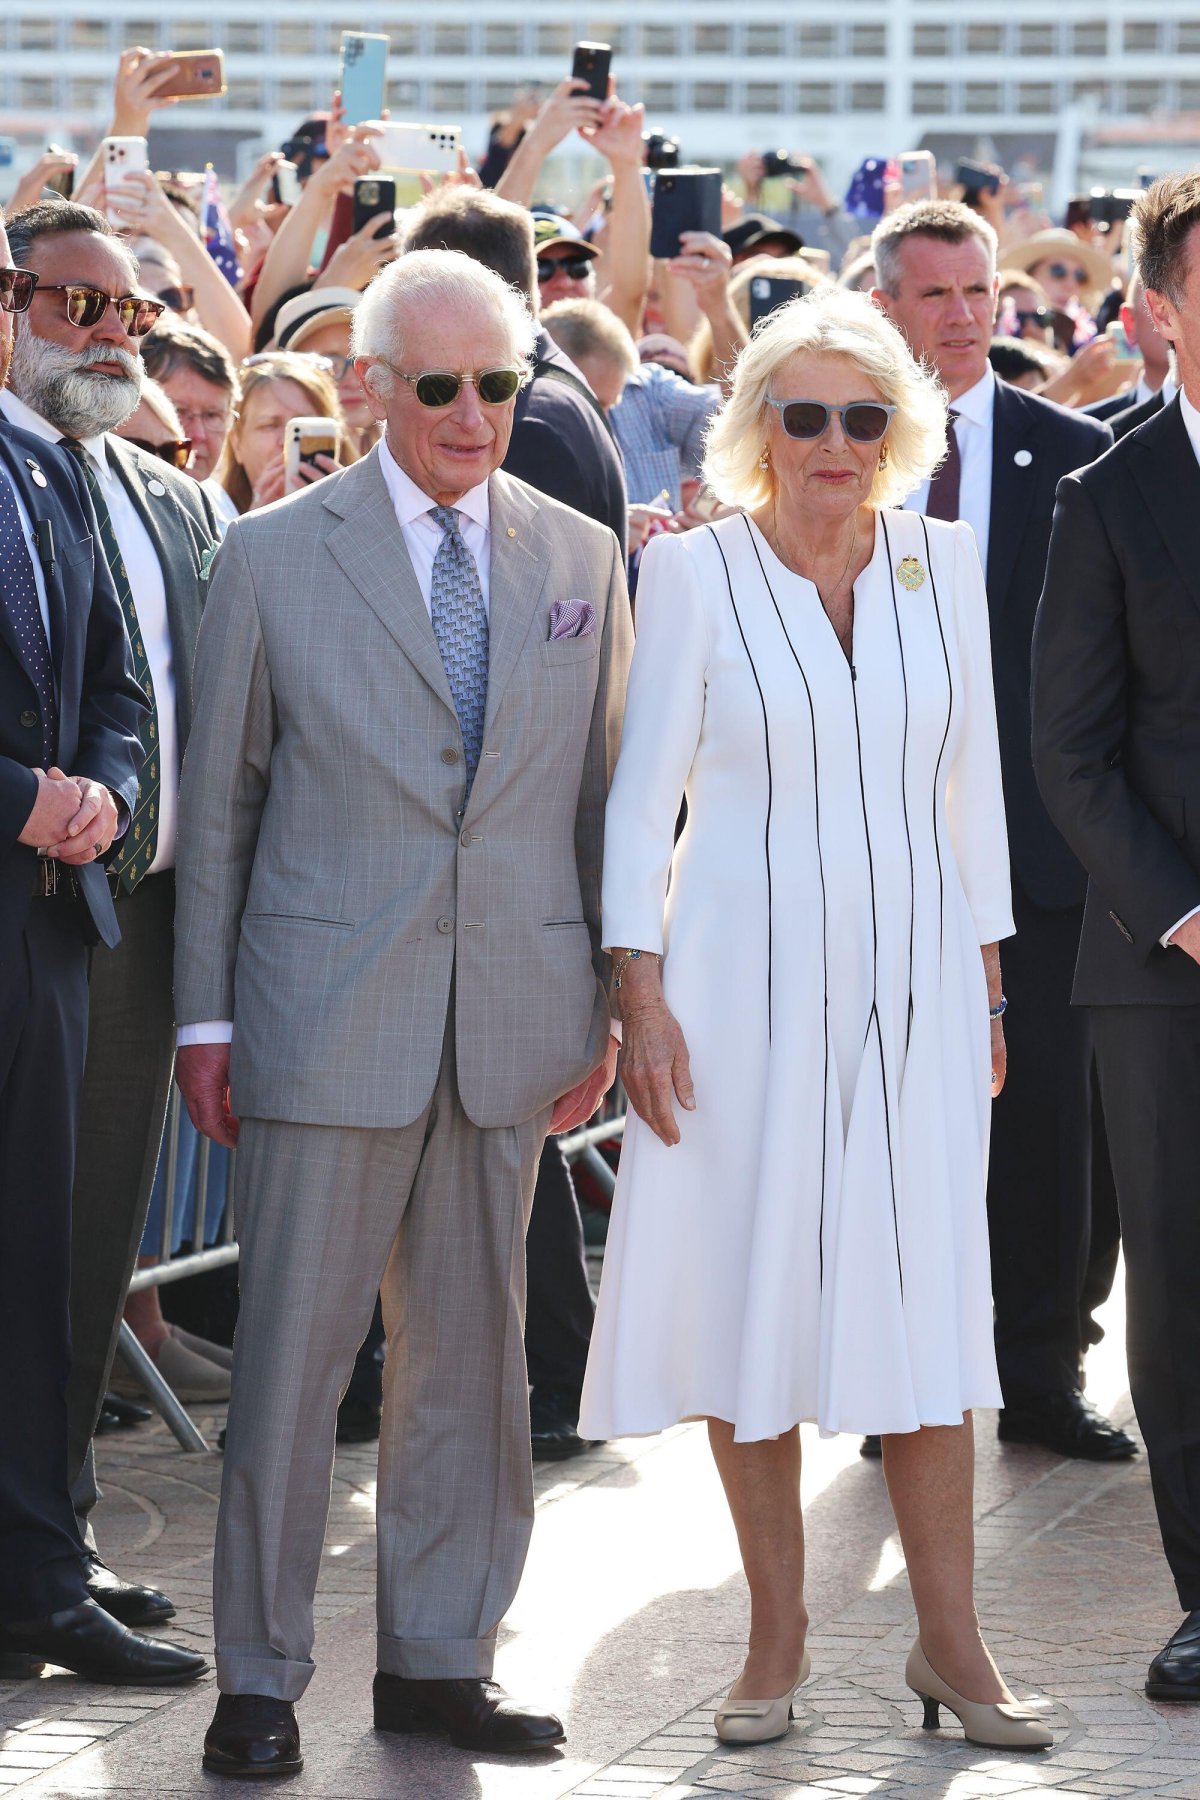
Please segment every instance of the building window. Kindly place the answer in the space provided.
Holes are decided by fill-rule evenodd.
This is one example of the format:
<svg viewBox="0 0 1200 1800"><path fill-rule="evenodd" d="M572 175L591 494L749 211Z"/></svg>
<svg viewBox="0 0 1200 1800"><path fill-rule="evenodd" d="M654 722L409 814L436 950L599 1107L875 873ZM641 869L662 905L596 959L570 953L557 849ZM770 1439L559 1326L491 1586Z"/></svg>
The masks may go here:
<svg viewBox="0 0 1200 1800"><path fill-rule="evenodd" d="M837 87L832 83L809 83L805 82L798 85L797 94L797 109L802 113L831 114L835 111L837 100Z"/></svg>
<svg viewBox="0 0 1200 1800"><path fill-rule="evenodd" d="M213 26L211 22L203 19L184 19L174 21L171 26L171 39L172 47L177 50L192 50L211 48L213 38ZM308 47L312 48L311 40Z"/></svg>
<svg viewBox="0 0 1200 1800"><path fill-rule="evenodd" d="M69 104L74 109L89 112L97 110L103 105L106 93L110 85L103 80L82 78L73 80L69 83Z"/></svg>
<svg viewBox="0 0 1200 1800"><path fill-rule="evenodd" d="M1109 84L1099 79L1094 78L1087 80L1071 83L1071 100L1076 101L1098 100L1104 110L1110 110L1112 105L1111 90Z"/></svg>
<svg viewBox="0 0 1200 1800"><path fill-rule="evenodd" d="M1073 24L1070 28L1070 50L1073 55L1084 56L1103 56L1107 54L1107 23L1103 21L1087 21Z"/></svg>
<svg viewBox="0 0 1200 1800"><path fill-rule="evenodd" d="M1017 50L1019 56L1033 56L1054 55L1057 49L1057 26L1052 23L1041 23L1023 22L1018 25Z"/></svg>
<svg viewBox="0 0 1200 1800"><path fill-rule="evenodd" d="M389 107L394 115L406 113L419 115L424 109L422 102L422 90L420 82L410 77L399 79L391 79L387 85L387 95Z"/></svg>
<svg viewBox="0 0 1200 1800"><path fill-rule="evenodd" d="M76 18L71 21L69 29L69 45L74 50L103 51L107 49L108 39L108 21L103 19L82 19Z"/></svg>
<svg viewBox="0 0 1200 1800"><path fill-rule="evenodd" d="M433 32L432 53L439 56L462 56L470 53L470 38L468 25L463 22L440 22L434 24Z"/></svg>
<svg viewBox="0 0 1200 1800"><path fill-rule="evenodd" d="M996 82L966 82L964 92L964 110L970 114L986 114L999 113L1004 110L1004 96L1002 83Z"/></svg>
<svg viewBox="0 0 1200 1800"><path fill-rule="evenodd" d="M54 104L54 92L52 79L37 77L21 77L18 86L18 103L22 108L37 109L50 109Z"/></svg>
<svg viewBox="0 0 1200 1800"><path fill-rule="evenodd" d="M913 29L912 50L913 56L944 56L950 52L950 27L945 24L916 24Z"/></svg>
<svg viewBox="0 0 1200 1800"><path fill-rule="evenodd" d="M1019 83L1017 87L1017 110L1024 114L1049 114L1055 112L1057 101L1057 92L1054 84L1049 82Z"/></svg>
<svg viewBox="0 0 1200 1800"><path fill-rule="evenodd" d="M1002 54L1004 50L1004 25L993 22L981 22L967 25L965 32L965 49L968 54L991 55Z"/></svg>
<svg viewBox="0 0 1200 1800"><path fill-rule="evenodd" d="M515 77L510 80L489 80L484 86L484 108L489 113L507 112L511 106L515 93L521 85L519 78Z"/></svg>
<svg viewBox="0 0 1200 1800"><path fill-rule="evenodd" d="M648 113L674 113L680 110L679 91L676 83L664 81L646 81L642 88L642 97Z"/></svg>
<svg viewBox="0 0 1200 1800"><path fill-rule="evenodd" d="M948 84L936 82L920 82L913 85L911 108L914 115L923 116L944 114L950 111L950 89Z"/></svg>
<svg viewBox="0 0 1200 1800"><path fill-rule="evenodd" d="M887 52L886 26L882 24L864 24L852 25L850 31L850 54L857 57L884 57Z"/></svg>
<svg viewBox="0 0 1200 1800"><path fill-rule="evenodd" d="M795 32L795 53L802 58L829 58L837 53L836 27L830 23L799 24Z"/></svg>
<svg viewBox="0 0 1200 1800"><path fill-rule="evenodd" d="M542 56L566 57L570 55L574 39L570 23L542 23L537 26L536 37L537 53Z"/></svg>
<svg viewBox="0 0 1200 1800"><path fill-rule="evenodd" d="M885 110L885 85L881 82L855 82L850 85L849 96L850 111L857 113L879 113Z"/></svg>
<svg viewBox="0 0 1200 1800"><path fill-rule="evenodd" d="M732 93L731 84L724 82L698 82L692 85L692 109L699 113L713 113L730 111L732 104Z"/></svg>
<svg viewBox="0 0 1200 1800"><path fill-rule="evenodd" d="M1123 47L1126 52L1156 52L1160 49L1161 37L1160 25L1157 21L1147 20L1145 21L1127 21L1124 26L1123 39Z"/></svg>
<svg viewBox="0 0 1200 1800"><path fill-rule="evenodd" d="M1176 27L1176 47L1179 52L1191 54L1200 53L1200 20L1179 21Z"/></svg>
<svg viewBox="0 0 1200 1800"><path fill-rule="evenodd" d="M696 55L726 55L732 52L733 39L732 28L729 24L698 24L693 27L693 50Z"/></svg>
<svg viewBox="0 0 1200 1800"><path fill-rule="evenodd" d="M261 53L263 46L262 26L255 21L225 21L223 35L224 48L230 53L252 54Z"/></svg>
<svg viewBox="0 0 1200 1800"><path fill-rule="evenodd" d="M431 102L434 113L437 117L461 114L469 110L468 88L466 82L450 80L442 81L435 80L431 84Z"/></svg>
<svg viewBox="0 0 1200 1800"><path fill-rule="evenodd" d="M520 55L522 51L522 32L520 24L495 21L490 21L484 24L483 48L486 55L497 56Z"/></svg>
<svg viewBox="0 0 1200 1800"><path fill-rule="evenodd" d="M678 56L680 52L680 34L678 28L670 25L651 24L641 27L641 51L643 55L654 57Z"/></svg>
<svg viewBox="0 0 1200 1800"><path fill-rule="evenodd" d="M389 58L417 56L420 48L418 24L414 21L408 20L381 25L377 28L390 37Z"/></svg>
<svg viewBox="0 0 1200 1800"><path fill-rule="evenodd" d="M263 97L260 84L254 80L230 78L227 82L227 104L230 109L257 113L263 110Z"/></svg>
<svg viewBox="0 0 1200 1800"><path fill-rule="evenodd" d="M624 25L615 21L589 21L584 35L588 41L598 42L608 44L616 56L622 54L626 48L626 30Z"/></svg>
<svg viewBox="0 0 1200 1800"><path fill-rule="evenodd" d="M745 27L744 48L746 56L769 56L778 57L784 55L784 26L780 23L757 22L749 24Z"/></svg>
<svg viewBox="0 0 1200 1800"><path fill-rule="evenodd" d="M1200 112L1200 81L1196 80L1179 81L1177 91L1179 109L1186 112Z"/></svg>
<svg viewBox="0 0 1200 1800"><path fill-rule="evenodd" d="M744 92L744 103L746 112L754 114L781 114L784 110L784 97L783 88L780 83L764 83L752 82L746 84Z"/></svg>
<svg viewBox="0 0 1200 1800"><path fill-rule="evenodd" d="M1124 96L1122 110L1128 114L1139 115L1162 110L1166 101L1163 83L1151 80L1134 80L1125 82L1123 90Z"/></svg>
<svg viewBox="0 0 1200 1800"><path fill-rule="evenodd" d="M279 81L277 88L277 109L284 112L294 112L307 115L313 105L313 85L311 81L299 79L288 79Z"/></svg>
<svg viewBox="0 0 1200 1800"><path fill-rule="evenodd" d="M313 24L308 21L280 21L276 27L276 52L282 55L309 55L315 51L315 32Z"/></svg>
<svg viewBox="0 0 1200 1800"><path fill-rule="evenodd" d="M25 50L55 50L58 46L57 21L52 19L30 18L21 18L18 23L18 48ZM22 92L27 84L22 81Z"/></svg>

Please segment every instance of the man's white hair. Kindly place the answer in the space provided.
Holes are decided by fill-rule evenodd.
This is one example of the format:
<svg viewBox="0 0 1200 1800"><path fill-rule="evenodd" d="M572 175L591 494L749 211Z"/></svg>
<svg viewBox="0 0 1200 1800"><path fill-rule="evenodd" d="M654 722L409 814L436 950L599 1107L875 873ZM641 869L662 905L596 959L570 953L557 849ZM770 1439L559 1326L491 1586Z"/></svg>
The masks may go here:
<svg viewBox="0 0 1200 1800"><path fill-rule="evenodd" d="M355 356L378 357L397 365L403 364L406 325L419 316L452 316L467 311L488 310L508 327L513 363L526 366L533 355L536 331L526 298L488 267L458 251L431 249L405 252L373 278L352 318L352 351ZM368 373L368 382L380 395L387 395L395 379L390 370L376 363Z"/></svg>

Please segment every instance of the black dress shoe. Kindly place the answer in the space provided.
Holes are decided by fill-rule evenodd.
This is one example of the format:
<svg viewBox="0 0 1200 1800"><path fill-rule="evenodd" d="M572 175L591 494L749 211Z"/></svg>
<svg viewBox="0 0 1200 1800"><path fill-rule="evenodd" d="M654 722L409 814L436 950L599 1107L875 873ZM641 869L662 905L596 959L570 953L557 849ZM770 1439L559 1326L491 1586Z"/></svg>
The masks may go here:
<svg viewBox="0 0 1200 1800"><path fill-rule="evenodd" d="M566 1736L561 1722L555 1715L535 1713L511 1699L495 1681L483 1678L413 1679L396 1676L377 1671L373 1686L374 1725L377 1730L407 1734L420 1733L446 1734L457 1747L493 1753L516 1753L547 1750L562 1742Z"/></svg>
<svg viewBox="0 0 1200 1800"><path fill-rule="evenodd" d="M1147 1697L1158 1700L1200 1702L1200 1609L1191 1611L1179 1629L1150 1664L1145 1689Z"/></svg>
<svg viewBox="0 0 1200 1800"><path fill-rule="evenodd" d="M864 1436L860 1448L860 1457L867 1459L882 1459L882 1447L881 1436L877 1434L869 1434Z"/></svg>
<svg viewBox="0 0 1200 1800"><path fill-rule="evenodd" d="M299 1730L293 1702L256 1694L221 1694L204 1742L202 1762L207 1771L230 1777L286 1777L299 1773L303 1767Z"/></svg>
<svg viewBox="0 0 1200 1800"><path fill-rule="evenodd" d="M361 1443L377 1440L380 1436L382 1413L382 1405L348 1396L340 1403L337 1414L336 1439L338 1443Z"/></svg>
<svg viewBox="0 0 1200 1800"><path fill-rule="evenodd" d="M42 1619L0 1626L0 1677L25 1678L39 1674L46 1664L65 1668L86 1679L107 1684L170 1685L194 1680L208 1668L205 1658L198 1653L133 1633L90 1599Z"/></svg>
<svg viewBox="0 0 1200 1800"><path fill-rule="evenodd" d="M589 1444L580 1437L577 1428L579 1397L554 1388L533 1388L530 1399L531 1443L533 1461L564 1460L583 1453Z"/></svg>
<svg viewBox="0 0 1200 1800"><path fill-rule="evenodd" d="M106 1391L103 1401L103 1410L114 1415L119 1425L124 1428L149 1421L154 1417L153 1409L135 1400Z"/></svg>
<svg viewBox="0 0 1200 1800"><path fill-rule="evenodd" d="M85 1580L89 1596L110 1615L128 1627L142 1627L162 1622L174 1616L176 1610L170 1599L159 1590L126 1581L113 1572L97 1557L86 1557L85 1562Z"/></svg>
<svg viewBox="0 0 1200 1800"><path fill-rule="evenodd" d="M1098 1461L1126 1460L1139 1454L1133 1438L1102 1415L1079 1389L1019 1400L1002 1408L999 1415L998 1437L1003 1442L1040 1444L1064 1457Z"/></svg>
<svg viewBox="0 0 1200 1800"><path fill-rule="evenodd" d="M115 1412L102 1405L94 1427L94 1435L102 1435L109 1434L123 1428L122 1423Z"/></svg>

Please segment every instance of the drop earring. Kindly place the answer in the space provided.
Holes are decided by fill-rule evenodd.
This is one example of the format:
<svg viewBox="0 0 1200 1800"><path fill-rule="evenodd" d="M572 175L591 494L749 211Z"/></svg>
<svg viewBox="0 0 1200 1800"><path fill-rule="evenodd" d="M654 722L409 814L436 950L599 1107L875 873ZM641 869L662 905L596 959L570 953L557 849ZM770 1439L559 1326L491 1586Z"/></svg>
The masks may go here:
<svg viewBox="0 0 1200 1800"><path fill-rule="evenodd" d="M881 445L878 461L878 469L881 471L887 467L888 461L888 446L886 440Z"/></svg>
<svg viewBox="0 0 1200 1800"><path fill-rule="evenodd" d="M759 459L758 467L765 472L770 466L767 452L765 448Z"/></svg>

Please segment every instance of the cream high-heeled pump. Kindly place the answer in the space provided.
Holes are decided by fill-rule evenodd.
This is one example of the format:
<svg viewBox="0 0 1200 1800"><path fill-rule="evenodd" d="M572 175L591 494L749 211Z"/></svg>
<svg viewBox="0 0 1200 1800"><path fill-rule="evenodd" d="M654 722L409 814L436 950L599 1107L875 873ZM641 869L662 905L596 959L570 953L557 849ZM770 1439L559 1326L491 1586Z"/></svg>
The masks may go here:
<svg viewBox="0 0 1200 1800"><path fill-rule="evenodd" d="M1045 1749L1053 1744L1053 1735L1046 1725L1029 1709L1014 1702L988 1704L972 1702L955 1692L931 1667L918 1640L910 1652L906 1667L906 1684L924 1703L923 1729L937 1730L940 1722L939 1707L943 1705L958 1717L968 1741L988 1747L1022 1750Z"/></svg>
<svg viewBox="0 0 1200 1800"><path fill-rule="evenodd" d="M715 1713L715 1727L718 1738L724 1743L737 1744L763 1743L782 1737L788 1732L793 1716L793 1703L797 1692L811 1674L811 1661L807 1648L803 1654L800 1674L795 1687L776 1699L759 1701L725 1700Z"/></svg>

